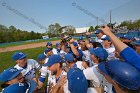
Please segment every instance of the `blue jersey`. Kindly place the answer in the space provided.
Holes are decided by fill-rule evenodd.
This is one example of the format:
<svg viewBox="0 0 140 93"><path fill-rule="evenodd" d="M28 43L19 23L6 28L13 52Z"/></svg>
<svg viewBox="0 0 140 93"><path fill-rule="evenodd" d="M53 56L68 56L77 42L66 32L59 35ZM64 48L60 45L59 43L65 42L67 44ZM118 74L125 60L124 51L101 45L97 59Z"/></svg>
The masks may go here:
<svg viewBox="0 0 140 93"><path fill-rule="evenodd" d="M32 92L36 89L37 85L35 81L33 80L28 81L30 82L17 83L10 85L2 90L2 93L34 93Z"/></svg>
<svg viewBox="0 0 140 93"><path fill-rule="evenodd" d="M135 52L132 48L129 47L125 48L122 52L121 50L120 55L123 59L124 57L124 60L135 67L140 71L140 55Z"/></svg>
<svg viewBox="0 0 140 93"><path fill-rule="evenodd" d="M74 53L73 53L71 49L70 50L68 53L71 53L74 57L75 58L79 61L82 61L83 54L82 50L78 49L77 50L79 54L78 58Z"/></svg>

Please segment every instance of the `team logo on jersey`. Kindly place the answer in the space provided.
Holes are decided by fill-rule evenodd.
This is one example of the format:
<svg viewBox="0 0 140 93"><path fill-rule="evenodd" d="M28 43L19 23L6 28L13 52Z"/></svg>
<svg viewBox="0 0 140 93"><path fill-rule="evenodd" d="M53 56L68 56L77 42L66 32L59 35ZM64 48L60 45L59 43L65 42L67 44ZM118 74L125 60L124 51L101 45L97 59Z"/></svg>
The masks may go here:
<svg viewBox="0 0 140 93"><path fill-rule="evenodd" d="M19 86L24 86L24 83L19 83Z"/></svg>
<svg viewBox="0 0 140 93"><path fill-rule="evenodd" d="M15 68L9 70L10 72L14 72L19 71Z"/></svg>

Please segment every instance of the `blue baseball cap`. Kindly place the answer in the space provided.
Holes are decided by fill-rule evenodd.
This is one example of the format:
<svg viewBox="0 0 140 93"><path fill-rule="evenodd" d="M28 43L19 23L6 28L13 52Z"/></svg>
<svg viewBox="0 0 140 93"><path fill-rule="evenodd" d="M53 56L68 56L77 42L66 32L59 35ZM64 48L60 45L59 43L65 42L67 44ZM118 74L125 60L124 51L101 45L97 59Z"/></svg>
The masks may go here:
<svg viewBox="0 0 140 93"><path fill-rule="evenodd" d="M73 42L73 43L74 46L78 46L78 43L77 42Z"/></svg>
<svg viewBox="0 0 140 93"><path fill-rule="evenodd" d="M0 80L1 82L5 82L11 80L21 73L21 70L19 70L13 67L12 67L10 68L9 68L5 70L1 73L0 74Z"/></svg>
<svg viewBox="0 0 140 93"><path fill-rule="evenodd" d="M133 45L137 45L140 46L140 40L136 40L138 41L132 42Z"/></svg>
<svg viewBox="0 0 140 93"><path fill-rule="evenodd" d="M46 58L46 55L42 54L39 54L38 57L39 62L40 61Z"/></svg>
<svg viewBox="0 0 140 93"><path fill-rule="evenodd" d="M122 34L116 34L117 37L122 38L125 36Z"/></svg>
<svg viewBox="0 0 140 93"><path fill-rule="evenodd" d="M133 39L133 37L129 35L124 35L123 38L125 39L129 39L129 40Z"/></svg>
<svg viewBox="0 0 140 93"><path fill-rule="evenodd" d="M132 90L136 90L140 88L140 72L134 67L126 62L123 62L119 60L111 60L107 62L103 62L98 65L99 70L101 71L112 78L112 79L120 85L128 89Z"/></svg>
<svg viewBox="0 0 140 93"><path fill-rule="evenodd" d="M12 59L16 61L17 60L19 60L25 58L27 55L22 52L16 52L12 55Z"/></svg>
<svg viewBox="0 0 140 93"><path fill-rule="evenodd" d="M71 46L67 43L66 42L66 47L69 48Z"/></svg>
<svg viewBox="0 0 140 93"><path fill-rule="evenodd" d="M102 60L106 60L108 56L108 52L104 49L99 47L97 48L93 49L95 48L90 48L89 50L90 54L92 54L101 59Z"/></svg>
<svg viewBox="0 0 140 93"><path fill-rule="evenodd" d="M89 43L93 43L97 41L94 40L93 39L89 40Z"/></svg>
<svg viewBox="0 0 140 93"><path fill-rule="evenodd" d="M84 40L82 36L80 36L78 40Z"/></svg>
<svg viewBox="0 0 140 93"><path fill-rule="evenodd" d="M46 48L45 53L46 54L54 48Z"/></svg>
<svg viewBox="0 0 140 93"><path fill-rule="evenodd" d="M46 46L51 46L53 44L51 42L47 42Z"/></svg>
<svg viewBox="0 0 140 93"><path fill-rule="evenodd" d="M67 75L68 83L68 88L71 93L87 93L88 85L87 81L83 73L83 71L78 68L72 68L68 71Z"/></svg>
<svg viewBox="0 0 140 93"><path fill-rule="evenodd" d="M24 82L25 83L16 83L11 85L7 87L3 90L3 93L12 93L10 92L15 93L34 93L32 92L36 89L37 85L35 81L34 80L30 80L28 83Z"/></svg>
<svg viewBox="0 0 140 93"><path fill-rule="evenodd" d="M50 66L56 63L61 63L62 61L62 59L60 55L52 55L48 58L48 62L43 65L44 66Z"/></svg>
<svg viewBox="0 0 140 93"><path fill-rule="evenodd" d="M100 29L99 29L95 31L95 34L99 34L100 32L104 32Z"/></svg>
<svg viewBox="0 0 140 93"><path fill-rule="evenodd" d="M72 62L74 61L74 56L72 54L68 53L64 56L65 61Z"/></svg>
<svg viewBox="0 0 140 93"><path fill-rule="evenodd" d="M107 36L104 37L100 39L105 40L111 41L109 37Z"/></svg>
<svg viewBox="0 0 140 93"><path fill-rule="evenodd" d="M60 44L61 43L56 43L56 47L58 47Z"/></svg>

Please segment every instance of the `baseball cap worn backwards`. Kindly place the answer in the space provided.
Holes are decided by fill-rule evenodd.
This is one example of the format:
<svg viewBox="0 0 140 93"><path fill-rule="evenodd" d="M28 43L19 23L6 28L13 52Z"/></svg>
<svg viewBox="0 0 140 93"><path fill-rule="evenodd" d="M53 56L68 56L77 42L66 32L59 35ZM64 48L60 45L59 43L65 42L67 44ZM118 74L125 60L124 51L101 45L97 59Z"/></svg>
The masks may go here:
<svg viewBox="0 0 140 93"><path fill-rule="evenodd" d="M90 54L92 54L101 59L102 60L106 60L108 56L108 52L104 49L99 47L97 48L93 49L95 48L90 48L89 50Z"/></svg>
<svg viewBox="0 0 140 93"><path fill-rule="evenodd" d="M61 63L62 61L62 59L60 55L52 55L48 58L48 62L43 65L44 66L50 66L56 63Z"/></svg>
<svg viewBox="0 0 140 93"><path fill-rule="evenodd" d="M0 80L1 82L5 82L11 80L21 73L21 70L19 70L13 67L12 67L10 68L9 68L5 70L1 73L0 74Z"/></svg>
<svg viewBox="0 0 140 93"><path fill-rule="evenodd" d="M105 74L109 76L116 82L120 85L128 89L132 90L136 90L140 88L140 72L134 67L126 62L123 62L119 60L111 60L107 62L103 62L98 65L99 70Z"/></svg>
<svg viewBox="0 0 140 93"><path fill-rule="evenodd" d="M67 75L68 83L68 88L71 93L87 93L88 85L87 81L83 73L83 71L78 68L72 68L68 71Z"/></svg>
<svg viewBox="0 0 140 93"><path fill-rule="evenodd" d="M16 61L17 60L19 60L25 58L27 55L22 52L17 52L12 55L12 59Z"/></svg>

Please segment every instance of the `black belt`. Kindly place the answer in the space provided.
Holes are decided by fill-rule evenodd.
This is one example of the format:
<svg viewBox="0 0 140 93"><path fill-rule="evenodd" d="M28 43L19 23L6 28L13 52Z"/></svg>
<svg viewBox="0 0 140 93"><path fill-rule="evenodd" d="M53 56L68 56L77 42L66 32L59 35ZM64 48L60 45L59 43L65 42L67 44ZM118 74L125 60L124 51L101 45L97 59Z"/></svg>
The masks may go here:
<svg viewBox="0 0 140 93"><path fill-rule="evenodd" d="M90 87L94 88L95 87L93 83L93 80L87 80L89 89Z"/></svg>

